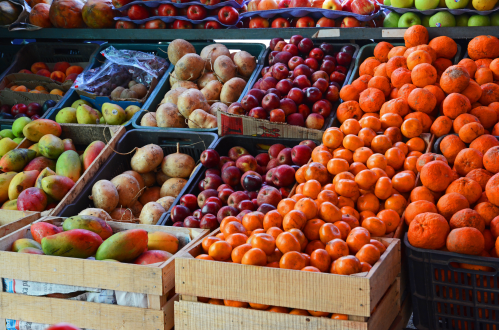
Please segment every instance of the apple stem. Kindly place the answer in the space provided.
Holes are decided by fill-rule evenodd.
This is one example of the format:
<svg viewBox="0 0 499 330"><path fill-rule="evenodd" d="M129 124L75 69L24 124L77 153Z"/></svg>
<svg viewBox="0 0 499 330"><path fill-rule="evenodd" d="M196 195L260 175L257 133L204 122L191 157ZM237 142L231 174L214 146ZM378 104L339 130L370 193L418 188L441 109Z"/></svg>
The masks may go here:
<svg viewBox="0 0 499 330"><path fill-rule="evenodd" d="M179 143L177 143L177 153L179 153Z"/></svg>

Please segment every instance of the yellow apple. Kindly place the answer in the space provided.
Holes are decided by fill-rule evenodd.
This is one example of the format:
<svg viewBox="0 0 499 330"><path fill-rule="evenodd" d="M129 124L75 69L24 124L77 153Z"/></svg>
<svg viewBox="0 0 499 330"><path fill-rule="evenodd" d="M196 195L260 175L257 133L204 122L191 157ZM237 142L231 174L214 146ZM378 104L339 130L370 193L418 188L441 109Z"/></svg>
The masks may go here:
<svg viewBox="0 0 499 330"><path fill-rule="evenodd" d="M334 10L342 11L342 6L340 1L338 0L325 0L322 6L323 9Z"/></svg>

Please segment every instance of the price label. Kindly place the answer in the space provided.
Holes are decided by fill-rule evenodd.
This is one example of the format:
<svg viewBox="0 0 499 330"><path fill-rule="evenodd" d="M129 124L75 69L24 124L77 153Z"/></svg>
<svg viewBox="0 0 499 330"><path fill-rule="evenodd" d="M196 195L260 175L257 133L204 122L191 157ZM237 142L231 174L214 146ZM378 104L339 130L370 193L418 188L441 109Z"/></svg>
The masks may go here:
<svg viewBox="0 0 499 330"><path fill-rule="evenodd" d="M406 30L408 29L383 29L382 32L382 37L385 38L403 38Z"/></svg>
<svg viewBox="0 0 499 330"><path fill-rule="evenodd" d="M319 30L314 36L316 38L329 38L340 37L340 29L321 29L323 30Z"/></svg>

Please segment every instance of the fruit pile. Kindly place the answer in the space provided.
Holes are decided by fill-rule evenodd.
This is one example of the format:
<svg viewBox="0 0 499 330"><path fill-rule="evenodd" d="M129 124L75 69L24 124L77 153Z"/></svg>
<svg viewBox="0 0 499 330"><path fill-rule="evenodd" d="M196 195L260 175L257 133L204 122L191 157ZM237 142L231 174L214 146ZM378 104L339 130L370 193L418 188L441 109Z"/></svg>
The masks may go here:
<svg viewBox="0 0 499 330"><path fill-rule="evenodd" d="M56 106L57 102L53 100L46 100L41 107L39 103L33 102L27 105L23 104L16 104L12 106L5 104L0 106L0 119L16 119L20 117L28 117L33 120L39 119L42 115L46 113Z"/></svg>
<svg viewBox="0 0 499 330"><path fill-rule="evenodd" d="M180 128L214 128L218 127L216 116L217 111L227 111L227 105L237 101L246 86L246 82L251 76L257 65L255 57L245 51L230 53L229 49L223 44L214 44L204 47L198 56L193 45L183 39L175 39L168 47L168 58L175 68L170 77L171 90L166 94L155 112L147 113L141 120L141 126Z"/></svg>
<svg viewBox="0 0 499 330"><path fill-rule="evenodd" d="M234 103L228 108L227 113L245 115L259 119L265 119L278 123L282 123L315 129L322 129L326 120L333 111L333 103L339 100L339 90L344 81L355 50L354 46L344 46L338 52L331 44L323 43L319 47L315 47L311 39L296 35L291 37L290 43L286 43L282 38L273 38L270 47L272 51L269 55L269 66L263 68L261 73L263 77L259 79L245 97L239 102Z"/></svg>
<svg viewBox="0 0 499 330"><path fill-rule="evenodd" d="M86 259L95 255L95 260L121 262L145 265L166 261L178 251L179 241L175 235L160 231L148 232L142 229L130 229L114 233L111 227L101 218L89 215L81 215L66 218L60 227L47 222L38 222L31 225L30 230L33 239L23 238L16 240L12 245L12 252L42 255L47 255Z"/></svg>
<svg viewBox="0 0 499 330"><path fill-rule="evenodd" d="M312 150L316 145L312 140L307 140L292 148L287 148L281 144L274 144L268 149L268 153L261 153L254 157L243 147L234 147L230 149L227 156L220 156L217 151L210 149L204 151L200 159L202 164L207 168L204 178L198 182L199 195L187 194L181 197L180 204L173 207L171 213L173 225L193 228L216 229L225 217L236 217L241 221L246 214L257 214L262 216L268 212L276 209L280 201L288 196L295 181L295 169L309 161Z"/></svg>
<svg viewBox="0 0 499 330"><path fill-rule="evenodd" d="M57 82L62 83L69 80L71 81L75 81L79 74L83 72L83 67L76 65L72 65L67 62L59 62L55 63L52 70L49 67L46 63L42 62L33 63L29 70L27 69L23 69L18 73L33 74L42 76L47 77ZM46 94L49 92L42 87L44 86L37 86L36 90L42 94ZM26 92L26 90L16 90L21 91Z"/></svg>
<svg viewBox="0 0 499 330"><path fill-rule="evenodd" d="M153 143L137 149L130 161L131 169L111 179L98 181L93 185L91 199L95 207L83 210L80 214L99 214L107 220L125 221L153 225L157 223L161 217L170 207L183 188L196 166L195 161L191 156L178 152L164 156L163 148Z"/></svg>
<svg viewBox="0 0 499 330"><path fill-rule="evenodd" d="M60 125L53 121L44 119L32 120L26 117L15 120L12 129L14 136L23 137L34 143L29 149L15 149L16 142L7 137L0 140L0 144L11 151L6 152L0 160L0 191L0 203L3 203L2 209L26 211L41 211L48 210L56 206L72 188L84 172L97 157L106 145L102 141L96 141L90 144L83 153L81 160L71 139L60 140L62 130Z"/></svg>
<svg viewBox="0 0 499 330"><path fill-rule="evenodd" d="M393 11L387 14L383 21L383 26L388 28L407 27L418 24L428 27L453 27L458 26L462 27L473 26L499 26L499 13L484 15L479 14L469 15L465 13L460 15L454 15L447 11L439 11L432 15L423 15L416 12L408 12L401 15ZM461 4L467 1L462 1L456 2L452 1L452 3ZM492 3L495 1L485 1L481 3ZM433 3L433 1L423 2L426 3ZM386 3L389 0L385 0Z"/></svg>
<svg viewBox="0 0 499 330"><path fill-rule="evenodd" d="M131 120L134 114L140 110L140 107L134 105L130 105L125 109L116 104L108 103L104 103L100 111L91 107L91 103L80 99L72 103L70 107L66 107L59 110L55 118L56 123L97 124L121 125Z"/></svg>
<svg viewBox="0 0 499 330"><path fill-rule="evenodd" d="M35 87L34 89L30 89L25 86L21 84L22 85L11 84L11 85L6 87L5 89L10 89L11 91L18 92L26 92L34 94L49 94L63 96L66 94L60 89L56 88L50 90L50 91L45 87L40 85Z"/></svg>

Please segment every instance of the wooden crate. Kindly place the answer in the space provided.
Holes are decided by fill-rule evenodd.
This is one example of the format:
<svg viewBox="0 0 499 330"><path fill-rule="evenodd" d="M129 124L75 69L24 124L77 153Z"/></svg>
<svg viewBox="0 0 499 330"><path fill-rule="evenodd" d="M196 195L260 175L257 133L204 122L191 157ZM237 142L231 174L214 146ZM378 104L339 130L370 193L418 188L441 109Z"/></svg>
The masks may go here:
<svg viewBox="0 0 499 330"><path fill-rule="evenodd" d="M368 317L400 272L400 239L378 238L388 248L370 272L347 276L324 273L303 272L291 270L202 260L182 257L176 258L175 281L176 292L183 295L216 298L264 304L268 305ZM201 254L201 240L193 247L191 255L195 256ZM211 234L216 235L219 229Z"/></svg>
<svg viewBox="0 0 499 330"><path fill-rule="evenodd" d="M38 212L25 211L7 210L0 210L0 238L9 234L39 219L41 214Z"/></svg>
<svg viewBox="0 0 499 330"><path fill-rule="evenodd" d="M399 312L397 316L390 327L389 330L401 330L405 329L413 312L412 309L412 300L410 296L406 296L403 302L400 306Z"/></svg>
<svg viewBox="0 0 499 330"><path fill-rule="evenodd" d="M230 307L192 301L192 297L181 295L179 302L175 302L175 329L180 330L206 329L249 330L286 329L294 330L313 329L326 329L330 330L337 329L368 330L386 330L395 319L400 308L399 301L399 291L398 280L395 280L377 305L375 310L369 318L354 316L349 316L349 320L336 320L329 318L276 313L251 309ZM297 292L291 287L288 291ZM295 293L295 299L300 300Z"/></svg>
<svg viewBox="0 0 499 330"><path fill-rule="evenodd" d="M42 212L43 216L54 215L58 215L66 205L70 204L80 193L86 184L114 152L117 143L125 133L126 129L122 126L94 125L66 124L60 124L62 131L60 139L72 139L79 152L82 148L86 148L91 143L95 141L101 141L106 143L106 147L102 150L100 154L81 176L70 191L66 195L57 205L56 207L50 210ZM25 138L16 148L28 148L34 143Z"/></svg>
<svg viewBox="0 0 499 330"><path fill-rule="evenodd" d="M174 296L175 259L179 256L189 254L194 246L201 243L202 238L209 234L208 230L173 227L141 225L115 222L107 222L115 232L139 228L149 232L162 231L178 236L181 248L173 257L156 267L121 263L111 263L92 260L51 256L14 253L10 251L13 242L20 238L29 237L30 225L0 239L0 277L20 280L97 288L147 294L149 304L148 308L141 308L31 296L0 292L0 319L10 319L49 324L68 322L80 327L98 330L121 329L158 329L165 330L173 327L173 302L179 298ZM56 217L47 217L38 221L45 221L59 225L63 219Z"/></svg>

